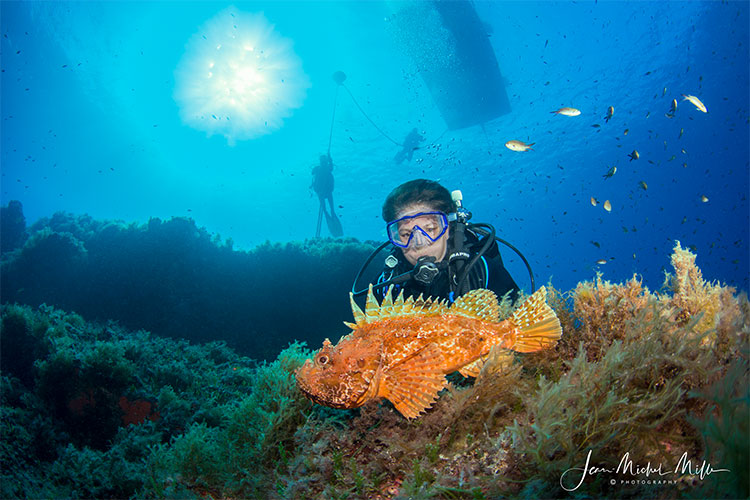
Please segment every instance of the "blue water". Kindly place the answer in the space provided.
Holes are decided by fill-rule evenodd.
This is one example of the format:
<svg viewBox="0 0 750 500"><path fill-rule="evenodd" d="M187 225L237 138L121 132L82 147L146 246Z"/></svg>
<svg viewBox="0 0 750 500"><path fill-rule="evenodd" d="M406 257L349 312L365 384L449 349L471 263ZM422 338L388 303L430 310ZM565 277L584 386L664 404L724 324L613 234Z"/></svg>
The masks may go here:
<svg viewBox="0 0 750 500"><path fill-rule="evenodd" d="M386 237L380 211L383 199L396 185L419 176L438 180L451 190L460 189L475 221L490 222L530 260L540 284L548 281L565 290L601 271L606 280L622 281L637 273L652 290L661 287L675 240L694 248L705 278L749 289L749 105L748 2L476 2L475 7L486 28L506 85L512 112L479 126L448 130L429 92L391 28L398 2L258 2L234 4L241 16L261 12L300 63L290 82L305 88L297 106L287 110L275 131L249 139L206 134L183 120L175 94L179 66L190 40L229 4L214 2L1 2L2 85L1 201L21 200L28 223L59 210L142 223L153 217L187 216L245 250L263 242L299 240L314 236L319 203L310 189L310 169L328 148L336 85L330 75L344 70L347 86L369 117L389 137L400 140L415 126L429 141L401 166L391 161L398 148L366 119L346 92L339 93L330 144L336 182L334 200L346 235L366 240ZM527 272L511 251L504 251L505 260L519 285L528 290ZM503 146L511 138L534 143L533 151L517 153ZM681 94L697 95L709 110L706 115L681 98ZM568 117L549 113L565 105L581 109L581 116ZM612 212L590 204L590 197L611 202ZM680 102L674 119L665 117L674 98ZM263 109L263 121L279 119L273 110ZM616 111L608 123L602 119L611 105ZM613 165L618 169L612 178L603 177ZM641 156L634 162L627 156L635 149Z"/></svg>

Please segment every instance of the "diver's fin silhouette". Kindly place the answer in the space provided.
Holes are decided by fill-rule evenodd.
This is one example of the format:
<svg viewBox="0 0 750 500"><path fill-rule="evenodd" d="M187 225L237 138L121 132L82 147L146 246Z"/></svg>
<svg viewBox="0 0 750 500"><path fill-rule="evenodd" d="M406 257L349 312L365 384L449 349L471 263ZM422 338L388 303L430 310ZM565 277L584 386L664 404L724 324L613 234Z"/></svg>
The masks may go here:
<svg viewBox="0 0 750 500"><path fill-rule="evenodd" d="M395 163L400 164L404 161L406 157L406 153L404 149L403 149L396 153L396 154L393 159L394 164Z"/></svg>
<svg viewBox="0 0 750 500"><path fill-rule="evenodd" d="M339 237L343 236L343 229L340 221L335 214L330 215L324 210L325 215L328 228L330 232L333 237Z"/></svg>
<svg viewBox="0 0 750 500"><path fill-rule="evenodd" d="M321 228L322 224L323 214L325 210L323 206L321 205L319 209L319 211L316 229L316 238L320 238Z"/></svg>

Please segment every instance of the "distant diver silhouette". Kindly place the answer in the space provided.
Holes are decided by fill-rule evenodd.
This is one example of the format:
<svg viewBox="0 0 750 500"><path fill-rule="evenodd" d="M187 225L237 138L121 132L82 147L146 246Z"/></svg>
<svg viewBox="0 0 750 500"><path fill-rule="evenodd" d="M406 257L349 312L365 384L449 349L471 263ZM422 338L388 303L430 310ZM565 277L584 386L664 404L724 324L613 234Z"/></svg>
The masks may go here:
<svg viewBox="0 0 750 500"><path fill-rule="evenodd" d="M339 90L344 89L348 94L354 104L361 113L382 136L393 144L402 148L392 160L397 163L402 163L405 159L411 161L414 151L421 148L420 143L426 141L426 138L419 133L415 127L407 134L402 144L400 143L387 134L381 127L379 127L360 105L355 97L344 82L346 81L347 77L343 71L337 71L332 74L332 78L336 85L336 93L334 98L333 111L329 136L328 153L330 156L331 145ZM442 137L450 129L446 128L435 140L427 141L427 144L433 144Z"/></svg>
<svg viewBox="0 0 750 500"><path fill-rule="evenodd" d="M343 234L343 230L340 222L335 213L333 197L334 184L333 169L333 163L329 154L320 155L319 164L313 167L312 171L313 179L310 187L314 190L318 197L319 201L319 212L316 230L316 237L320 237L322 222L324 215L329 230L332 236L340 238ZM328 201L329 211L326 206L326 200Z"/></svg>
<svg viewBox="0 0 750 500"><path fill-rule="evenodd" d="M414 151L419 148L419 143L424 141L424 137L418 133L417 129L413 128L405 138L400 151L394 156L393 161L400 164L405 160L411 161Z"/></svg>

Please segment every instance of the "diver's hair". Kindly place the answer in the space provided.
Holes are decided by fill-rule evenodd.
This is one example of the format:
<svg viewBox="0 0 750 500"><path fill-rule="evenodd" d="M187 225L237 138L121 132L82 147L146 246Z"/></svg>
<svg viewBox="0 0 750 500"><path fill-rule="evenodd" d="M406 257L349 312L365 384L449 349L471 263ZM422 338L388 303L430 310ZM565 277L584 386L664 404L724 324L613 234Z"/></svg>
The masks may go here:
<svg viewBox="0 0 750 500"><path fill-rule="evenodd" d="M437 182L425 179L416 179L402 184L391 191L384 202L382 210L382 217L386 222L390 222L396 219L398 213L408 206L415 204L424 204L436 211L441 211L447 214L455 211L455 204L452 199L450 192L444 187Z"/></svg>

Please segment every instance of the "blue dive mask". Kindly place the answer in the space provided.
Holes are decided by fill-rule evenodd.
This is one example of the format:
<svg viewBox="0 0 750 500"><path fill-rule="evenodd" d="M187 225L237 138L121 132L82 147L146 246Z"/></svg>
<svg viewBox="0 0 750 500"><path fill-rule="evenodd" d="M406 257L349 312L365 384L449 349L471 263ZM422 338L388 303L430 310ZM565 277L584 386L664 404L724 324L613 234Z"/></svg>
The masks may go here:
<svg viewBox="0 0 750 500"><path fill-rule="evenodd" d="M431 212L422 212L415 214L405 216L388 223L386 228L389 239L392 244L401 248L407 248L411 246L419 247L430 245L444 235L448 227L448 219L445 213L437 211Z"/></svg>

